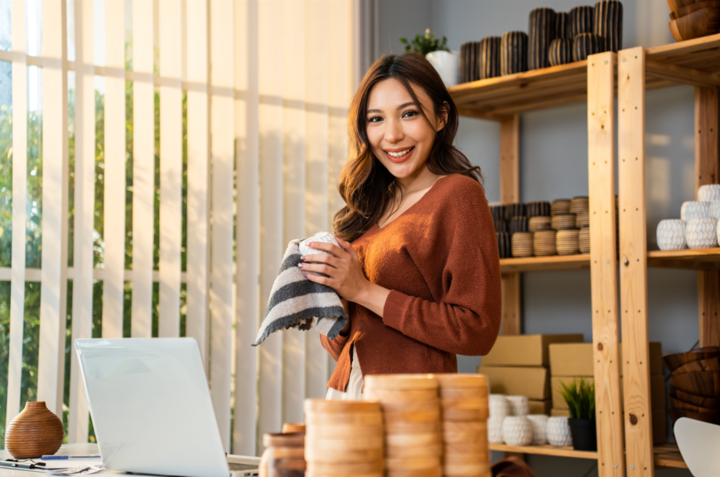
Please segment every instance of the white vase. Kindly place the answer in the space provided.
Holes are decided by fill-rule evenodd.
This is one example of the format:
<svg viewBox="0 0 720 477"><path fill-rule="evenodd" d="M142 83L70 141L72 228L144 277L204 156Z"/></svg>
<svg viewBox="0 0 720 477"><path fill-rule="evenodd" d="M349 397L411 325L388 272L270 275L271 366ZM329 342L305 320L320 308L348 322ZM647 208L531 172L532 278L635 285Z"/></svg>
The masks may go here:
<svg viewBox="0 0 720 477"><path fill-rule="evenodd" d="M710 202L692 201L687 201L682 204L681 211L681 219L687 222L688 221L694 218L701 218L710 216Z"/></svg>
<svg viewBox="0 0 720 477"><path fill-rule="evenodd" d="M686 235L686 224L683 220L673 219L661 220L658 225L656 235L658 245L661 250L681 250L687 248Z"/></svg>
<svg viewBox="0 0 720 477"><path fill-rule="evenodd" d="M544 414L535 414L526 416L530 422L531 422L533 433L532 445L543 445L547 444L547 437L546 430L547 424L549 417Z"/></svg>
<svg viewBox="0 0 720 477"><path fill-rule="evenodd" d="M504 443L511 446L525 446L532 443L533 435L533 429L530 420L524 416L508 416L503 422L502 431Z"/></svg>
<svg viewBox="0 0 720 477"><path fill-rule="evenodd" d="M487 422L488 434L488 440L490 444L503 444L503 435L502 431L504 418L490 417Z"/></svg>
<svg viewBox="0 0 720 477"><path fill-rule="evenodd" d="M433 51L426 55L427 60L433 65L438 72L447 88L457 85L459 82L459 52L455 51L451 52L443 51Z"/></svg>
<svg viewBox="0 0 720 477"><path fill-rule="evenodd" d="M715 201L720 200L720 185L716 184L711 184L709 185L704 185L699 188L697 195L698 201L702 201L711 202Z"/></svg>
<svg viewBox="0 0 720 477"><path fill-rule="evenodd" d="M525 396L507 396L506 399L510 403L511 411L511 415L516 416L527 416L529 413L529 407L528 398Z"/></svg>
<svg viewBox="0 0 720 477"><path fill-rule="evenodd" d="M511 405L506 398L506 396L501 394L491 394L489 397L489 414L490 418L498 418L501 420L508 416L512 415Z"/></svg>
<svg viewBox="0 0 720 477"><path fill-rule="evenodd" d="M700 249L713 248L718 246L717 226L717 220L707 217L702 218L695 218L688 221L686 228L686 236L688 247L691 249Z"/></svg>
<svg viewBox="0 0 720 477"><path fill-rule="evenodd" d="M548 419L546 430L547 440L550 445L563 447L572 446L572 439L568 419L567 417L563 417L555 416Z"/></svg>
<svg viewBox="0 0 720 477"><path fill-rule="evenodd" d="M716 200L716 201L711 202L709 210L709 216L717 220L720 220L720 200Z"/></svg>

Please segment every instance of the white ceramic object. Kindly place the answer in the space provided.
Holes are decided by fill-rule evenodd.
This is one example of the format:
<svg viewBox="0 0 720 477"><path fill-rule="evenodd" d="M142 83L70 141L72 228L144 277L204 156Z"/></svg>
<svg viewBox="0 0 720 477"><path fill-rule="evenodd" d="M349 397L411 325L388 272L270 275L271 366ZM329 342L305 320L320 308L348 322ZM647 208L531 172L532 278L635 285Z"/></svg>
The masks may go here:
<svg viewBox="0 0 720 477"><path fill-rule="evenodd" d="M716 200L716 201L711 202L709 210L709 216L717 220L720 220L720 200Z"/></svg>
<svg viewBox="0 0 720 477"><path fill-rule="evenodd" d="M676 219L667 219L661 221L658 225L656 235L658 245L661 250L682 250L687 248L686 235L686 225L685 221Z"/></svg>
<svg viewBox="0 0 720 477"><path fill-rule="evenodd" d="M497 418L501 420L508 416L512 415L512 411L511 406L505 395L499 394L491 394L489 397L489 414L490 418Z"/></svg>
<svg viewBox="0 0 720 477"><path fill-rule="evenodd" d="M562 447L572 446L572 439L568 419L567 417L563 417L555 416L548 419L546 430L547 440L550 445Z"/></svg>
<svg viewBox="0 0 720 477"><path fill-rule="evenodd" d="M529 419L525 416L509 416L504 419L502 429L503 439L506 444L512 446L525 446L531 444L533 439L533 426Z"/></svg>
<svg viewBox="0 0 720 477"><path fill-rule="evenodd" d="M324 253L328 253L327 252L310 248L307 244L311 242L318 242L331 243L335 245L339 246L338 242L336 241L335 236L329 233L325 232L320 232L311 237L304 240L299 243L299 250L302 256L303 255Z"/></svg>
<svg viewBox="0 0 720 477"><path fill-rule="evenodd" d="M700 249L713 248L718 246L717 226L717 222L714 218L705 217L703 218L695 218L688 221L686 228L686 236L688 247L691 249Z"/></svg>
<svg viewBox="0 0 720 477"><path fill-rule="evenodd" d="M529 413L529 407L528 398L525 396L507 396L506 399L510 403L511 411L511 416L527 416Z"/></svg>
<svg viewBox="0 0 720 477"><path fill-rule="evenodd" d="M528 414L527 419L531 422L533 433L532 445L543 445L547 444L547 437L546 430L547 424L549 417L544 414L534 414L529 416Z"/></svg>
<svg viewBox="0 0 720 477"><path fill-rule="evenodd" d="M488 440L490 444L503 444L503 423L505 418L490 417L487 422L488 432Z"/></svg>
<svg viewBox="0 0 720 477"><path fill-rule="evenodd" d="M699 188L697 194L698 201L712 202L720 200L720 185L716 184L711 184L709 185L704 185Z"/></svg>
<svg viewBox="0 0 720 477"><path fill-rule="evenodd" d="M444 51L435 51L427 54L426 57L429 62L435 67L442 79L446 87L458 85L460 72L459 65L459 52L455 51L450 52Z"/></svg>
<svg viewBox="0 0 720 477"><path fill-rule="evenodd" d="M681 208L681 219L687 222L694 218L699 218L710 217L710 202L688 201L684 202Z"/></svg>

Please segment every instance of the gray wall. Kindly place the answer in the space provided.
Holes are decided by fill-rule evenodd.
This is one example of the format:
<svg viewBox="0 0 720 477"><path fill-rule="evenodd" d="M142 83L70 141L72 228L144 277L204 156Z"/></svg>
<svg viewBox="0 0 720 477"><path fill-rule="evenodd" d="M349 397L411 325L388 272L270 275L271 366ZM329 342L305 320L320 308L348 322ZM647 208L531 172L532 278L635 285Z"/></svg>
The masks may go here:
<svg viewBox="0 0 720 477"><path fill-rule="evenodd" d="M429 26L437 36L446 36L451 49L458 50L463 42L516 30L527 31L529 10L542 6L565 12L582 2L566 0L433 0L428 3L414 0L379 0L379 53L403 52L397 38L422 32ZM648 218L647 235L650 249L656 249L655 230L658 222L664 218L678 218L682 202L694 198L693 88L683 86L647 93L646 145ZM588 194L587 167L587 133L586 106L578 104L523 115L521 121L521 201L550 200ZM591 341L591 312L590 277L588 272L546 272L523 275L523 328L526 333L583 333L586 341ZM651 341L662 341L664 354L690 349L698 339L696 274L692 272L650 269L648 273L649 295L649 330ZM483 170L488 201L499 201L499 126L492 122L462 118L457 143L464 153ZM642 45L650 47L673 42L668 27L668 7L664 0L624 0L624 48ZM539 476L564 475L584 476L594 465L588 461L537 456L531 456L528 461ZM460 357L460 372L472 372L480 362L479 357ZM658 476L691 475L684 471L657 471Z"/></svg>

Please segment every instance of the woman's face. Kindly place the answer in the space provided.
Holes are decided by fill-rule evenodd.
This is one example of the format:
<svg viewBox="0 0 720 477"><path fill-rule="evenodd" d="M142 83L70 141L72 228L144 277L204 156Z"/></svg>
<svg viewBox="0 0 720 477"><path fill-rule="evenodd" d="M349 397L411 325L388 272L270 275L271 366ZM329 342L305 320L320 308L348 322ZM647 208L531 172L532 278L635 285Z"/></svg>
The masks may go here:
<svg viewBox="0 0 720 477"><path fill-rule="evenodd" d="M374 154L395 178L402 179L407 178L420 171L425 164L433 145L436 133L442 129L444 122L443 117L436 117L431 99L422 88L412 85L413 91L421 103L421 107L431 124L424 118L419 108L403 85L398 80L391 78L378 83L371 89L368 100L366 123L366 132Z"/></svg>

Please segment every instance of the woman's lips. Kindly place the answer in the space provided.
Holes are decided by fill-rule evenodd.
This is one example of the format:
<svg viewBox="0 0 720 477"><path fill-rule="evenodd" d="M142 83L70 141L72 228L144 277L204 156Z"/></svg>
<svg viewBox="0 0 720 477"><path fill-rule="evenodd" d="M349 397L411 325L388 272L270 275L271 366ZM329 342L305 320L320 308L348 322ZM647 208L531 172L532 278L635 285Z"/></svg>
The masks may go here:
<svg viewBox="0 0 720 477"><path fill-rule="evenodd" d="M395 157L391 155L386 151L384 151L387 158L392 162L397 164L398 163L402 163L408 160L411 156L414 151L415 147L410 148L410 149L408 153L401 157Z"/></svg>

